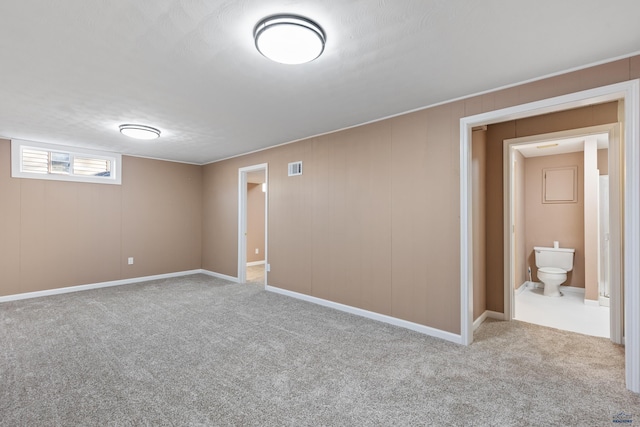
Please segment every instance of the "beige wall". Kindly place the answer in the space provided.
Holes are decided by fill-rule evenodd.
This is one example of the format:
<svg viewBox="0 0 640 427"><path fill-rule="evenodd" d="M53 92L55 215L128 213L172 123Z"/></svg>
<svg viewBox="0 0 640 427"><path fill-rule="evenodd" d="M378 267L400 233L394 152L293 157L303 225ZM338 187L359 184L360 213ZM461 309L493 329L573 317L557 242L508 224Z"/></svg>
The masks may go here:
<svg viewBox="0 0 640 427"><path fill-rule="evenodd" d="M201 168L196 166L123 156L123 185L111 185L10 178L10 141L0 139L0 237L0 296L194 269L199 268L201 255ZM134 256L134 265L127 265L128 256Z"/></svg>
<svg viewBox="0 0 640 427"><path fill-rule="evenodd" d="M133 256L135 260L134 266L123 265L122 274L125 278L199 269L201 264L202 214L202 171L200 166L125 156L123 160L122 209L122 258L125 263L127 257Z"/></svg>
<svg viewBox="0 0 640 427"><path fill-rule="evenodd" d="M473 305L474 321L486 311L486 271L485 267L486 263L486 255L485 251L486 245L485 230L486 194L485 190L486 172L486 130L478 130L472 132L472 209L474 213L472 226L473 234Z"/></svg>
<svg viewBox="0 0 640 427"><path fill-rule="evenodd" d="M247 183L247 262L263 261L265 250L265 204L266 196L262 189L262 184ZM256 255L256 248L258 252Z"/></svg>
<svg viewBox="0 0 640 427"><path fill-rule="evenodd" d="M599 172L600 175L608 175L608 149L604 148L606 149L598 149L597 152L597 165Z"/></svg>
<svg viewBox="0 0 640 427"><path fill-rule="evenodd" d="M237 168L269 162L270 183L269 208L269 239L270 285L393 316L454 333L460 333L459 120L463 117L640 77L640 57L634 57L458 101L351 129L204 166L205 209L204 220L203 268L235 276L237 268ZM617 121L617 109L612 119L609 106L588 106L588 113L572 111L491 126L487 133L486 220L487 241L496 247L487 245L487 309L503 312L502 139ZM286 164L298 160L304 161L304 176L286 178Z"/></svg>
<svg viewBox="0 0 640 427"><path fill-rule="evenodd" d="M487 203L486 223L487 247L486 285L487 289L487 309L492 311L503 312L504 308L504 271L503 186L503 140L579 128L617 122L618 111L617 102L611 102L566 111L490 125L487 130L487 175L486 179ZM593 75L600 67L578 72L577 77L586 78L590 77L597 81L602 77ZM533 85L546 93L546 87L539 82ZM556 78L548 79L550 85ZM529 260L529 265L536 265ZM609 63L605 68L612 67Z"/></svg>
<svg viewBox="0 0 640 427"><path fill-rule="evenodd" d="M345 132L307 140L243 157L204 166L204 188L214 198L205 201L205 246L203 252L203 268L229 275L236 276L237 256L223 246L237 248L237 229L232 230L230 224L237 224L237 192L226 188L236 188L238 168L269 162L269 261L271 268L269 284L386 314L392 314L391 275L391 194L390 165L392 127L390 121ZM303 160L303 176L287 177L287 163ZM218 245L209 245L209 236L216 236ZM414 128L420 121L414 118ZM408 281L407 288L414 285Z"/></svg>
<svg viewBox="0 0 640 427"><path fill-rule="evenodd" d="M211 271L235 277L238 273L238 188L238 168L233 169L233 162L228 162L218 164L223 167L214 168L208 167L203 167L203 196L202 200L203 208L202 224L203 230L202 239L202 268Z"/></svg>
<svg viewBox="0 0 640 427"><path fill-rule="evenodd" d="M525 162L525 217L526 263L531 267L534 280L538 280L533 246L553 247L553 241L559 241L561 247L575 249L574 266L563 286L570 286L584 288L585 280L584 209L584 152L578 152L565 154L527 158ZM574 203L542 203L543 169L547 168L568 167L577 166L578 191L578 201Z"/></svg>
<svg viewBox="0 0 640 427"><path fill-rule="evenodd" d="M458 173L458 147L440 143L458 137L458 127L450 118L463 116L462 103L404 116L205 166L204 187L211 188L217 203L204 200L211 213L205 216L205 241L214 241L208 236L216 236L217 244L203 251L203 268L235 276L237 257L227 247L236 248L237 232L226 232L234 228L237 202L236 179L238 168L264 162L269 163L269 261L271 268L268 281L271 285L459 333L459 221L450 211L459 210ZM287 178L287 162L303 160L304 175ZM230 190L215 182L226 182ZM428 283L439 283L439 287L431 288ZM442 204L447 209L433 209ZM225 215L232 223L221 220Z"/></svg>
<svg viewBox="0 0 640 427"><path fill-rule="evenodd" d="M200 167L125 157L122 187L16 180L8 178L8 142L2 145L0 188L2 224L0 250L2 294L197 268L201 248L201 268L233 276L237 275L237 168L269 162L270 184L269 252L272 269L269 284L400 318L453 333L460 333L460 182L459 119L464 117L640 77L640 56L637 56L473 97L351 129ZM502 245L502 139L612 122L606 106L591 106L588 119L572 111L552 117L541 117L490 126L487 133L486 218L487 253L486 272L487 309L500 312L503 308ZM288 161L304 160L304 176L288 178L285 173ZM136 256L136 265L126 267L126 256ZM87 200L98 201L92 206L83 203ZM27 271L36 267L47 273Z"/></svg>

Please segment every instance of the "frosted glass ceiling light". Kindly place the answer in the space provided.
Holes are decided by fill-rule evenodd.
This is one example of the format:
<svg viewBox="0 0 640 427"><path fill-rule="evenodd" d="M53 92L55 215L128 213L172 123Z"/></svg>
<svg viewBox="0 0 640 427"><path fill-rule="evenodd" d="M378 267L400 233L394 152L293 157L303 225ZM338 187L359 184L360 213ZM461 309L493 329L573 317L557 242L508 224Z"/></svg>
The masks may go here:
<svg viewBox="0 0 640 427"><path fill-rule="evenodd" d="M139 139L148 140L155 139L159 137L161 132L157 129L149 126L134 124L123 124L119 126L119 129L122 134L132 138Z"/></svg>
<svg viewBox="0 0 640 427"><path fill-rule="evenodd" d="M300 64L312 61L321 55L324 49L326 38L325 33L319 25L309 19L294 15L276 15L265 18L258 23L254 30L255 45L259 52L266 57L276 62L284 64Z"/></svg>

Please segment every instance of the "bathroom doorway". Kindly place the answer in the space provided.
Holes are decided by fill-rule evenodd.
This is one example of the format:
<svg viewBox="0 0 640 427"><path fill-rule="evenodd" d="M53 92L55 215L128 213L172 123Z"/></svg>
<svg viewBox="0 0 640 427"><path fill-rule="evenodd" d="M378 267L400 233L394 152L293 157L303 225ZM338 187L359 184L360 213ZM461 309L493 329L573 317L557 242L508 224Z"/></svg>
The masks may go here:
<svg viewBox="0 0 640 427"><path fill-rule="evenodd" d="M617 208L611 216L608 200L609 190L619 195L620 187L609 188L617 181L608 179L609 170L617 177L619 168L616 155L610 159L609 152L618 153L619 139L617 135L619 124L613 124L521 138L504 140L505 168L505 181L509 186L508 195L505 199L505 223L510 241L509 274L512 319L585 334L610 338L621 309L616 306L610 310L609 297L610 282L609 218L620 214ZM561 247L575 250L573 268L566 274L566 281L559 287L564 297L548 297L543 294L544 286L538 278L534 247ZM553 181L550 176L563 176L561 180Z"/></svg>
<svg viewBox="0 0 640 427"><path fill-rule="evenodd" d="M511 320L513 287L510 275L510 232L505 233L504 244L492 255L504 271L503 277L496 277L486 283L487 291L503 286L503 291L496 296L505 302L493 301L495 308L487 307L484 313L474 313L474 231L473 225L475 214L472 190L472 135L474 128L558 112L613 101L618 101L618 119L621 123L624 137L620 141L618 153L613 153L610 146L610 156L619 159L618 176L622 185L618 194L610 193L610 206L618 206L623 214L609 222L613 225L617 218L618 227L610 228L610 297L611 313L616 313L611 323L611 340L619 345L624 343L625 357L625 380L627 388L636 393L640 392L640 368L633 362L640 359L640 309L640 264L636 261L640 250L640 223L637 219L640 211L640 158L637 154L640 139L640 79L609 85L464 117L460 118L460 171L461 201L460 205L461 265L461 335L461 342L466 345L472 344L474 327L488 317ZM501 203L509 194L504 181L505 192L486 193ZM503 229L509 227L509 221L504 221L501 212L496 211L492 219L498 218ZM487 153L487 158L508 159L497 153ZM486 255L490 255L488 242L497 243L487 238ZM609 170L609 178L612 182L614 174ZM504 169L501 163L497 168L501 173ZM495 180L502 187L504 179ZM624 306L624 322L621 314Z"/></svg>

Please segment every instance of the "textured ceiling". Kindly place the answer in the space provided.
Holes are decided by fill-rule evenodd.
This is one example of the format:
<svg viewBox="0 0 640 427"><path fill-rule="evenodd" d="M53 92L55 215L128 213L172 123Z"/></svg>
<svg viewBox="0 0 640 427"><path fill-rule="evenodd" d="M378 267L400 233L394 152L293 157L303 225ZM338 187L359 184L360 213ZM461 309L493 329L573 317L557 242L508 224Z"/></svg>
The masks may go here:
<svg viewBox="0 0 640 427"><path fill-rule="evenodd" d="M314 0L130 0L126 1L84 0L49 1L35 0L3 0L0 4L0 136L100 149L134 155L198 163L204 163L382 118L421 107L617 57L629 55L640 50L640 0L534 0L528 1L512 0ZM273 13L297 13L316 20L328 34L325 53L313 63L295 66L272 63L255 50L251 33L257 21ZM142 123L162 129L162 138L151 142L127 139L116 131L120 123Z"/></svg>

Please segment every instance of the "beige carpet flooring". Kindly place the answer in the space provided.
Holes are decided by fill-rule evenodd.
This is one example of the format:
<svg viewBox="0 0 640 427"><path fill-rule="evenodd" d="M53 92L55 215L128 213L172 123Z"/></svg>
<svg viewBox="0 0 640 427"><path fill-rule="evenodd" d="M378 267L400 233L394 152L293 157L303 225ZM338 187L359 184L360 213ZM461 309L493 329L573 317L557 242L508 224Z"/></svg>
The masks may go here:
<svg viewBox="0 0 640 427"><path fill-rule="evenodd" d="M624 350L607 340L523 323L487 321L476 332L474 344L467 347L268 292L257 285L238 285L202 275L184 277L5 303L0 304L0 426L186 426L612 426L617 418L640 422L640 397L624 388Z"/></svg>

